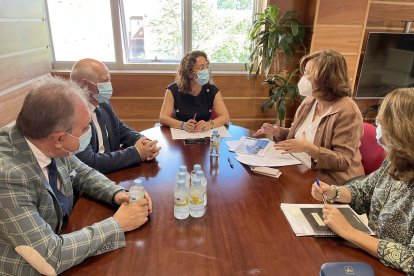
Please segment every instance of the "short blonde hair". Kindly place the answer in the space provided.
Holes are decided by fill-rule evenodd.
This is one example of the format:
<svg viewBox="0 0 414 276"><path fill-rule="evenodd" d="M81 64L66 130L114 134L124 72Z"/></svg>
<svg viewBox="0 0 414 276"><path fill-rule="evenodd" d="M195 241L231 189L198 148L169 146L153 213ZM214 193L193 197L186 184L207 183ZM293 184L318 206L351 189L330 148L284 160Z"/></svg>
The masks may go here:
<svg viewBox="0 0 414 276"><path fill-rule="evenodd" d="M316 95L321 99L327 101L332 101L340 97L351 96L351 89L346 61L340 53L332 50L324 50L302 57L300 64L300 69L303 75L305 69L306 63L312 59L313 65L312 72L309 72L316 89Z"/></svg>
<svg viewBox="0 0 414 276"><path fill-rule="evenodd" d="M390 163L389 172L393 179L411 182L414 178L414 118L413 114L414 110L414 88L400 88L391 92L384 98L376 121L381 125L382 133L382 137L384 138Z"/></svg>

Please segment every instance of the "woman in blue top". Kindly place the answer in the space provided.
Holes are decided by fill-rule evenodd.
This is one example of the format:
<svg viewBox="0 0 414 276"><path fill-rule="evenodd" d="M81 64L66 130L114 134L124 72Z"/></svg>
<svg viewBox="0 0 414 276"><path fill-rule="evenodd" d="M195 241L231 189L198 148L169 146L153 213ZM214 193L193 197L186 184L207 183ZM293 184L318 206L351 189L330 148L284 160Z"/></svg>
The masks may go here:
<svg viewBox="0 0 414 276"><path fill-rule="evenodd" d="M174 83L170 84L167 88L160 114L160 123L169 127L183 129L190 132L207 130L224 125L229 121L229 115L220 92L218 88L211 83L209 64L207 56L203 51L193 51L186 54L182 59ZM211 118L214 110L215 118Z"/></svg>
<svg viewBox="0 0 414 276"><path fill-rule="evenodd" d="M376 233L378 237L372 237L352 227L338 210L330 204L326 204L323 209L324 222L337 234L378 258L385 265L401 270L410 275L414 275L414 144L413 140L414 132L413 112L414 108L414 88L401 88L387 94L382 104L377 119L377 140L385 149L387 153L387 158L379 169L371 174L367 178L350 180L345 186L338 187L321 182L319 187L313 183L312 194L315 199L322 200L322 196L333 202L349 203L354 210L359 213L367 213L369 218L369 225Z"/></svg>

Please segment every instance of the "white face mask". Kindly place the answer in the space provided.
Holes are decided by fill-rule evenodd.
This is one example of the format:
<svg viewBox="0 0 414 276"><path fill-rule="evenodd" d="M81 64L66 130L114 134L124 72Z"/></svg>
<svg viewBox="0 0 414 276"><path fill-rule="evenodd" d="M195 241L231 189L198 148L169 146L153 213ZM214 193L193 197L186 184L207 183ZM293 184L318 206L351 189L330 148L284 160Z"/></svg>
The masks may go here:
<svg viewBox="0 0 414 276"><path fill-rule="evenodd" d="M303 75L298 83L298 88L300 95L305 96L311 96L312 94L313 89L312 88L311 81L310 81L304 76Z"/></svg>

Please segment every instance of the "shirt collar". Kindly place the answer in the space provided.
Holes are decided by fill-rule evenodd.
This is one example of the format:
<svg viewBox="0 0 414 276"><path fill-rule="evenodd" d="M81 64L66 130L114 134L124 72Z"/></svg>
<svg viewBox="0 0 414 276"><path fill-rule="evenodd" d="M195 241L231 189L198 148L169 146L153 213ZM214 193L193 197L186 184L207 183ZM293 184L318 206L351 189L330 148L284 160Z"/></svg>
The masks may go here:
<svg viewBox="0 0 414 276"><path fill-rule="evenodd" d="M51 161L51 158L47 156L39 149L33 144L25 137L25 139L34 155L41 169L43 169L49 165Z"/></svg>

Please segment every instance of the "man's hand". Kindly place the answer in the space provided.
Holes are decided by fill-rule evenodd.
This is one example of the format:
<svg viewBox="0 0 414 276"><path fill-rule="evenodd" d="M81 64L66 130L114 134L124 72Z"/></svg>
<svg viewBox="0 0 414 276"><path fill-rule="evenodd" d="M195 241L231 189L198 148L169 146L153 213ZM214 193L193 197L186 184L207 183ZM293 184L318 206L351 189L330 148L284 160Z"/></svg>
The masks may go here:
<svg viewBox="0 0 414 276"><path fill-rule="evenodd" d="M116 221L120 224L122 228L125 232L134 230L142 225L148 221L148 216L150 208L149 205L149 201L145 198L144 198L137 201L130 203L123 202L120 206L117 212L113 216Z"/></svg>
<svg viewBox="0 0 414 276"><path fill-rule="evenodd" d="M161 148L157 146L157 140L152 141L145 137L141 137L135 144L135 148L138 150L142 160L146 160L148 161L152 160L158 155Z"/></svg>

